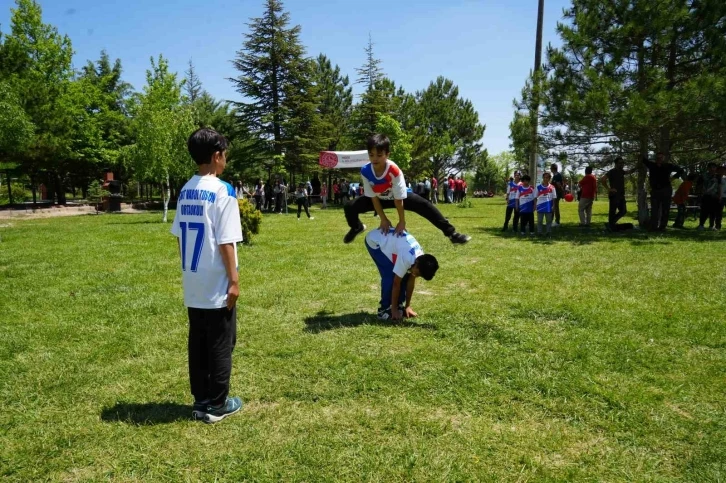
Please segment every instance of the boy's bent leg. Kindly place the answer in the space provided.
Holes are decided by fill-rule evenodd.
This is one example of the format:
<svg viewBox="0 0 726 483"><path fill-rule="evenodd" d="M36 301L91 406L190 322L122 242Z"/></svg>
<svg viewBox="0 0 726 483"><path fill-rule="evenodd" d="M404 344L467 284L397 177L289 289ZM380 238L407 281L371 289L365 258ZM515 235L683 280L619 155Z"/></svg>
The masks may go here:
<svg viewBox="0 0 726 483"><path fill-rule="evenodd" d="M362 225L359 218L360 214L372 211L374 210L372 199L366 196L361 196L352 201L346 202L344 205L344 212L348 226L352 229L359 229Z"/></svg>
<svg viewBox="0 0 726 483"><path fill-rule="evenodd" d="M410 192L404 202L404 209L418 214L426 219L442 232L445 236L449 237L455 233L456 233L456 229L441 213L432 203L420 196Z"/></svg>
<svg viewBox="0 0 726 483"><path fill-rule="evenodd" d="M206 401L210 399L209 388L209 358L207 352L207 322L205 317L207 310L195 308L188 308L189 327L188 340L188 364L191 392L196 403Z"/></svg>
<svg viewBox="0 0 726 483"><path fill-rule="evenodd" d="M391 296L393 284L393 263L381 250L377 238L383 236L378 230L373 230L366 235L365 243L366 247L378 270L381 278L381 297L379 305L381 309L388 309L391 305Z"/></svg>
<svg viewBox="0 0 726 483"><path fill-rule="evenodd" d="M232 354L236 341L236 307L229 311L226 307L219 309L211 309L208 318L208 349L210 364L210 406L220 406L226 403L229 392L230 379L232 367Z"/></svg>

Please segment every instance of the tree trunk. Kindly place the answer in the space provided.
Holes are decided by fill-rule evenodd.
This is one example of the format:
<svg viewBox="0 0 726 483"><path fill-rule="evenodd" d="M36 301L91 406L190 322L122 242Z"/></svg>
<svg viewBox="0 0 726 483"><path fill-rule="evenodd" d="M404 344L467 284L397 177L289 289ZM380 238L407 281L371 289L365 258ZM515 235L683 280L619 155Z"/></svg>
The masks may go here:
<svg viewBox="0 0 726 483"><path fill-rule="evenodd" d="M58 205L66 205L67 203L65 191L65 187L64 180L63 176L59 173L54 174L55 181L56 193Z"/></svg>
<svg viewBox="0 0 726 483"><path fill-rule="evenodd" d="M8 188L9 204L11 206L13 205L13 201L11 183L11 179L10 172L6 171L7 184Z"/></svg>
<svg viewBox="0 0 726 483"><path fill-rule="evenodd" d="M35 176L31 174L30 178L31 184L31 188L33 199L33 205L35 206L37 203L37 190L35 182Z"/></svg>
<svg viewBox="0 0 726 483"><path fill-rule="evenodd" d="M647 192L645 186L646 172L646 168L641 159L647 158L648 154L648 134L646 128L640 128L638 136L639 142L639 158L637 162L638 169L637 186L637 199L638 219L640 226L644 228L648 226L649 220L647 202ZM638 92L643 96L646 90L647 82L645 67L645 50L644 41L641 40L638 51Z"/></svg>
<svg viewBox="0 0 726 483"><path fill-rule="evenodd" d="M165 180L166 186L162 180L162 187L161 185L162 190L163 204L164 205L163 212L163 222L166 223L167 221L168 207L170 196L170 182L168 173L167 171Z"/></svg>
<svg viewBox="0 0 726 483"><path fill-rule="evenodd" d="M675 86L675 76L677 53L677 45L678 35L675 26L674 28L674 33L669 48L669 58L666 73L666 77L668 81L666 88L667 93L671 93ZM666 160L670 161L671 139L671 135L673 120L671 119L665 119L661 127L660 133L659 150L665 154Z"/></svg>

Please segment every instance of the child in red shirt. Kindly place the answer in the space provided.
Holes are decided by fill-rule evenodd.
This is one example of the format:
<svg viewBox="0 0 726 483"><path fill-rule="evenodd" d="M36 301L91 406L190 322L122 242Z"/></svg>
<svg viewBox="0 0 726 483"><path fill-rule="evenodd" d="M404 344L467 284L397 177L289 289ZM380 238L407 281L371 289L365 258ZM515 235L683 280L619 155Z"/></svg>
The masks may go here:
<svg viewBox="0 0 726 483"><path fill-rule="evenodd" d="M673 225L673 228L683 228L684 222L685 222L688 197L693 186L693 182L696 178L696 175L692 173L683 181L672 198L673 202L677 207L677 214L676 219Z"/></svg>
<svg viewBox="0 0 726 483"><path fill-rule="evenodd" d="M585 227L590 226L592 215L592 208L597 188L597 179L592 174L592 167L588 166L585 170L585 177L578 183L581 189L581 193L578 208L580 222L580 226Z"/></svg>

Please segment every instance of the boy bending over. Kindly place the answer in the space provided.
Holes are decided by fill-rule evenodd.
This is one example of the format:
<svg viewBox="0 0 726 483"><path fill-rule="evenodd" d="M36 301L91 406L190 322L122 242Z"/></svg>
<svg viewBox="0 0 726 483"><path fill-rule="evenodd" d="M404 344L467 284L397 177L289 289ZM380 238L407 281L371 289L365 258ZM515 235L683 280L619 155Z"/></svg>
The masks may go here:
<svg viewBox="0 0 726 483"><path fill-rule="evenodd" d="M416 278L421 277L428 281L432 279L438 269L438 263L435 257L429 254L424 254L422 249L413 236L405 232L401 237L393 236L394 229L389 227L389 232L385 234L376 229L369 232L366 236L365 241L366 247L378 269L381 277L381 297L378 312L378 318L382 320L398 320L404 317L414 317L418 315L411 307L411 301L415 285Z"/></svg>

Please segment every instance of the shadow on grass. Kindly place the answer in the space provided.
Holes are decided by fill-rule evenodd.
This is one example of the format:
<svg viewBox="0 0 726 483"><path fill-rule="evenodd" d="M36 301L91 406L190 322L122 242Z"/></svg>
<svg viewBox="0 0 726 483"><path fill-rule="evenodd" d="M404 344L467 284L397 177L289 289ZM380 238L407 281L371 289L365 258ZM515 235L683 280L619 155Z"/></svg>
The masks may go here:
<svg viewBox="0 0 726 483"><path fill-rule="evenodd" d="M663 232L653 232L642 229L636 229L620 232L606 232L605 223L595 223L590 227L581 227L577 224L563 224L557 227L553 227L551 237L543 236L528 236L524 237L511 231L504 232L498 227L483 227L476 229L476 232L484 233L501 238L509 238L515 241L530 242L535 244L546 245L561 241L569 242L575 245L588 245L599 242L617 243L622 242L629 243L634 246L659 244L660 245L668 245L681 242L726 242L726 237L724 233L716 232L700 232L693 229L677 229L669 228Z"/></svg>
<svg viewBox="0 0 726 483"><path fill-rule="evenodd" d="M413 322L407 319L399 321L383 321L378 319L374 314L363 312L335 315L329 312L321 311L315 315L304 318L306 326L303 330L306 332L315 334L330 330L353 327L357 327L362 325L381 326L407 328L415 328L429 330L437 330L436 326L429 324L422 324Z"/></svg>
<svg viewBox="0 0 726 483"><path fill-rule="evenodd" d="M142 426L173 423L178 421L187 420L191 420L192 407L171 402L149 403L130 403L120 402L112 407L104 408L101 413L101 420L108 422L123 422L129 424Z"/></svg>
<svg viewBox="0 0 726 483"><path fill-rule="evenodd" d="M155 224L164 224L163 219L162 221L163 212L145 211L142 213L117 213L113 215L115 219L106 223L108 225L132 225ZM158 215L159 218L139 220L130 216L134 215L147 215L149 214Z"/></svg>

